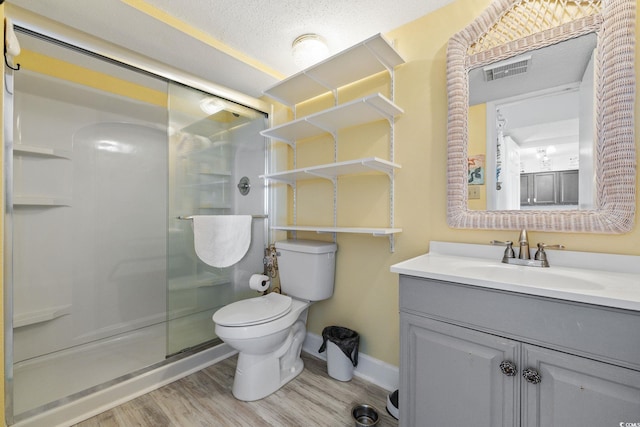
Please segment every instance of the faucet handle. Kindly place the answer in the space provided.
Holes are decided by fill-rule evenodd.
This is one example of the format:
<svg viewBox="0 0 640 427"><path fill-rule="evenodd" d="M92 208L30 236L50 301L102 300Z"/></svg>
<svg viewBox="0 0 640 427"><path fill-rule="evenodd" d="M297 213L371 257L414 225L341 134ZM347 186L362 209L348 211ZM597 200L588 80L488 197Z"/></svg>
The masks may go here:
<svg viewBox="0 0 640 427"><path fill-rule="evenodd" d="M514 242L510 241L502 241L492 240L489 244L501 246L506 246L503 257L503 260L507 258L515 258L515 254L512 246Z"/></svg>
<svg viewBox="0 0 640 427"><path fill-rule="evenodd" d="M565 246L561 244L557 244L551 245L544 243L539 243L537 244L538 250L544 251L545 247L547 249L565 249Z"/></svg>
<svg viewBox="0 0 640 427"><path fill-rule="evenodd" d="M543 266L548 266L548 262L545 250L544 251L545 248L550 249L564 249L565 247L564 245L558 244L550 245L543 243L538 243L537 245L538 249L534 257L535 260L542 261L543 264L546 264Z"/></svg>

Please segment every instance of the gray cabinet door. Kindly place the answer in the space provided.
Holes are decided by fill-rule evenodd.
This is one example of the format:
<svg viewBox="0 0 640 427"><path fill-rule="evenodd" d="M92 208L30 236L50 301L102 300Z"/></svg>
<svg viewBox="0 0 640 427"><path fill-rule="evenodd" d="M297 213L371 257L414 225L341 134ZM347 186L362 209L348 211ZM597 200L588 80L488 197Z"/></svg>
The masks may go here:
<svg viewBox="0 0 640 427"><path fill-rule="evenodd" d="M524 344L522 370L530 366L540 373L541 382L535 385L522 380L523 427L555 427L616 426L636 423L640 423L640 372L564 353Z"/></svg>
<svg viewBox="0 0 640 427"><path fill-rule="evenodd" d="M517 363L520 355L520 346L518 342L402 312L401 317L401 338L400 425L406 427L449 427L472 426L511 427L519 425L519 376L505 376L500 369L500 363L505 360Z"/></svg>
<svg viewBox="0 0 640 427"><path fill-rule="evenodd" d="M568 171L563 171L558 173L560 191L559 189L560 204L578 204L579 200L579 170L570 170Z"/></svg>
<svg viewBox="0 0 640 427"><path fill-rule="evenodd" d="M557 172L540 172L538 173L528 173L520 175L520 202L521 206L557 204Z"/></svg>
<svg viewBox="0 0 640 427"><path fill-rule="evenodd" d="M556 192L557 184L557 174L554 172L542 172L533 174L533 189L534 195L533 204L537 205L544 204L556 204L557 202Z"/></svg>
<svg viewBox="0 0 640 427"><path fill-rule="evenodd" d="M533 178L532 174L520 174L520 202L521 206L528 206L533 205Z"/></svg>

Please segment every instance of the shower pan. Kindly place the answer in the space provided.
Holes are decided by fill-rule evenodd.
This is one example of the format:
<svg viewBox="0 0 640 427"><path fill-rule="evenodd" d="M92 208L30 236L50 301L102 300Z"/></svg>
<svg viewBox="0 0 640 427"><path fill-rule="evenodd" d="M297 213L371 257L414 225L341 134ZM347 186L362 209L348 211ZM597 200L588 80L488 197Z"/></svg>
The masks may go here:
<svg viewBox="0 0 640 427"><path fill-rule="evenodd" d="M187 351L219 345L210 316L221 306L252 295L248 285L249 275L262 271L263 250L269 240L266 187L257 186L243 196L236 185L243 176L256 183L265 170L268 160L267 142L258 133L267 126L267 114L155 74L106 59L21 29L17 34L22 48L19 71L6 70L5 108L13 113L5 141L5 327L6 413L9 424L29 418L167 362ZM210 267L200 261L193 250L193 232L190 222L179 218L199 214L215 215L248 214L259 216L252 224L252 243L247 255L236 265L223 269Z"/></svg>

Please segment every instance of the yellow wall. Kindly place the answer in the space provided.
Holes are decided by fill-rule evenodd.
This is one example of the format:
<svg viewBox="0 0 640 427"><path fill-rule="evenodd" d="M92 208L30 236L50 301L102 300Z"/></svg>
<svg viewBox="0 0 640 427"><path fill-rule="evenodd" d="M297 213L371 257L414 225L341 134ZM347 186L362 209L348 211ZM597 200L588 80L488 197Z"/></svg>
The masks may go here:
<svg viewBox="0 0 640 427"><path fill-rule="evenodd" d="M336 289L333 298L316 304L311 308L308 325L310 332L320 334L324 326L335 324L349 327L361 333L361 352L398 366L399 352L398 275L388 272L392 264L428 252L430 240L487 244L491 239L514 240L517 230L462 230L448 228L446 218L447 101L446 86L446 50L448 39L467 25L488 6L490 0L458 0L453 3L387 34L407 63L396 69L396 103L406 111L396 124L396 161L403 166L396 176L396 226L404 228L397 238L395 253L390 254L387 239L368 236L338 235L339 254L337 260ZM609 235L530 232L532 242L562 243L572 250L640 255L640 231L637 226L625 235ZM365 201L352 192L355 186L344 189L349 196L339 196L338 215L368 222L371 216L363 210L363 204L377 206L379 200ZM312 208L301 203L298 212L299 224L305 223L306 215L331 220L327 213L310 212ZM325 161L332 144L326 143L324 150L317 148L317 157ZM326 188L322 189L308 197L326 197ZM348 139L345 150L364 150L352 148ZM385 208L381 202L379 216L383 217ZM636 134L640 135L640 129L636 120ZM323 185L310 182L310 187ZM305 237L318 239L317 234Z"/></svg>
<svg viewBox="0 0 640 427"><path fill-rule="evenodd" d="M166 108L167 104L167 93L156 90L119 78L65 61L33 51L22 49L17 61L20 65L24 69L99 90Z"/></svg>
<svg viewBox="0 0 640 427"><path fill-rule="evenodd" d="M486 159L486 104L478 104L469 107L468 120L468 156L485 155L485 161ZM486 162L485 164L485 184L481 185L475 185L474 187L479 190L480 195L480 199L473 199L469 198L468 203L469 210L486 210Z"/></svg>

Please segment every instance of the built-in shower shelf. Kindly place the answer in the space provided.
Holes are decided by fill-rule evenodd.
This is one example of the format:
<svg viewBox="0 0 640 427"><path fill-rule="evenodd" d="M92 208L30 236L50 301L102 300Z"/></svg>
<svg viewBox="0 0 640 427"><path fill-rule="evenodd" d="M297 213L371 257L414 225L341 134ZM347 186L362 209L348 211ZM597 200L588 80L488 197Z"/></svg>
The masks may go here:
<svg viewBox="0 0 640 427"><path fill-rule="evenodd" d="M203 187L205 188L209 186L220 185L225 185L230 183L228 179L222 179L218 180L213 180L205 182L196 183L188 184L183 184L182 187L185 188L196 188Z"/></svg>
<svg viewBox="0 0 640 427"><path fill-rule="evenodd" d="M217 274L203 273L196 276L188 276L170 279L168 287L169 291L180 291L189 290L206 287L225 285L230 283L230 276L227 274Z"/></svg>
<svg viewBox="0 0 640 427"><path fill-rule="evenodd" d="M378 34L292 76L282 81L264 92L268 96L290 106L323 94L380 72L391 70L405 62L382 35Z"/></svg>
<svg viewBox="0 0 640 427"><path fill-rule="evenodd" d="M195 174L199 175L214 176L230 176L232 175L231 172L219 172L208 170L202 170L195 173Z"/></svg>
<svg viewBox="0 0 640 427"><path fill-rule="evenodd" d="M71 314L72 304L59 306L51 307L35 311L28 312L20 314L18 313L14 314L13 321L13 327L16 328L42 323L54 320L63 316Z"/></svg>
<svg viewBox="0 0 640 427"><path fill-rule="evenodd" d="M14 196L13 201L14 207L25 206L41 206L45 207L49 206L53 207L58 206L62 207L67 205L67 207L72 205L72 198L65 198L42 196Z"/></svg>
<svg viewBox="0 0 640 427"><path fill-rule="evenodd" d="M366 234L376 236L388 236L393 234L402 233L402 228L379 228L357 227L343 227L321 226L272 226L272 230L293 231L304 231L320 233L341 233Z"/></svg>
<svg viewBox="0 0 640 427"><path fill-rule="evenodd" d="M211 204L205 203L203 203L198 206L199 209L230 209L232 208L231 204L227 203L228 204L220 203L221 204L215 203L209 203Z"/></svg>
<svg viewBox="0 0 640 427"><path fill-rule="evenodd" d="M33 145L15 144L13 147L13 152L16 154L56 158L71 159L72 155L72 151L70 150L58 149L49 147L45 147Z"/></svg>
<svg viewBox="0 0 640 427"><path fill-rule="evenodd" d="M269 180L286 183L293 186L296 181L322 178L334 181L338 176L358 174L373 172L379 172L384 173L390 176L396 168L401 168L401 165L375 157L366 158L328 164L268 174L259 177Z"/></svg>
<svg viewBox="0 0 640 427"><path fill-rule="evenodd" d="M221 155L220 150L231 143L228 141L221 141L219 140L214 142L210 145L202 147L194 147L192 150L184 152L181 157L189 158L212 157L212 156L217 157Z"/></svg>
<svg viewBox="0 0 640 427"><path fill-rule="evenodd" d="M260 132L264 136L272 138L291 144L295 144L296 140L305 139L327 133L335 134L338 130L377 121L383 119L392 120L403 113L403 110L379 93L372 95L331 108Z"/></svg>

